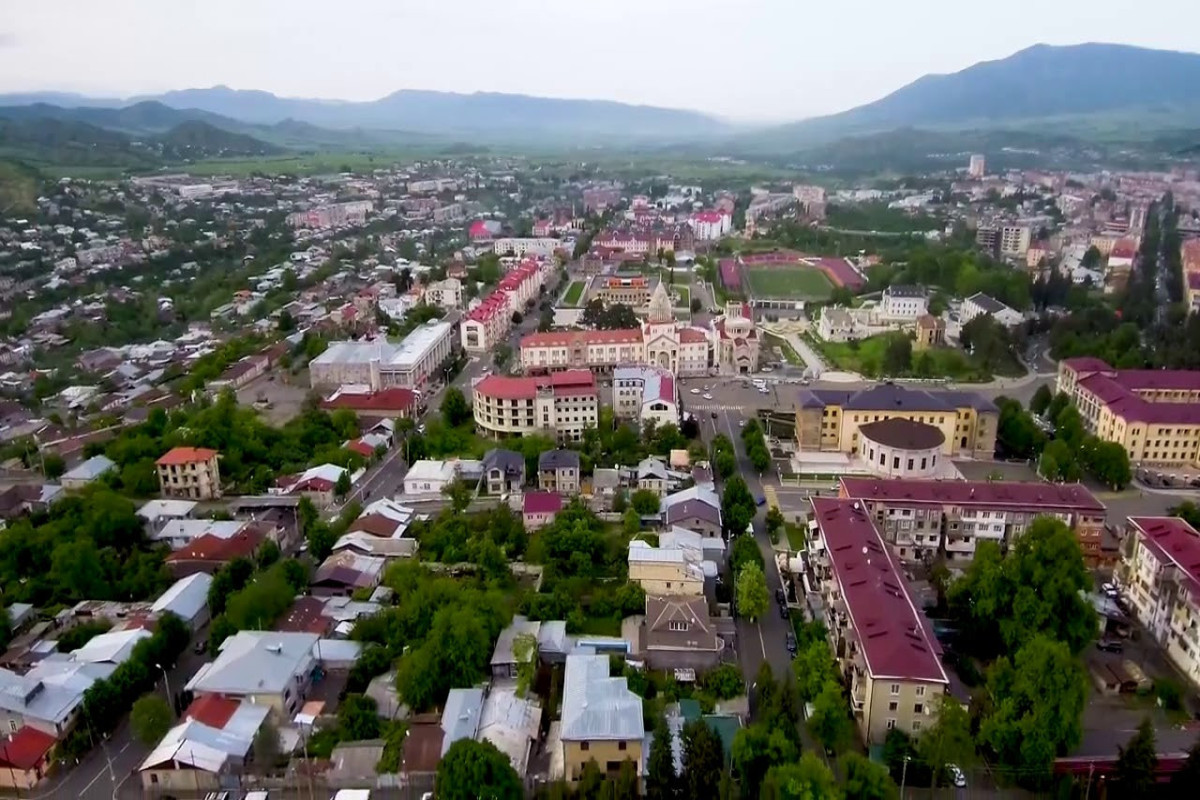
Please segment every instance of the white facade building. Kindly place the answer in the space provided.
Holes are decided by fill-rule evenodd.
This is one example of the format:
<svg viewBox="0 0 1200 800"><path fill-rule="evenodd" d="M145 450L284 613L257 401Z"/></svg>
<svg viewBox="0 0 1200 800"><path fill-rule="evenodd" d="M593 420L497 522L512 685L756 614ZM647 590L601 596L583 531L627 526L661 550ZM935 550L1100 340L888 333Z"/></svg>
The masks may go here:
<svg viewBox="0 0 1200 800"><path fill-rule="evenodd" d="M925 288L917 286L895 285L884 289L880 306L880 312L883 317L896 320L913 321L928 312L928 298Z"/></svg>
<svg viewBox="0 0 1200 800"><path fill-rule="evenodd" d="M348 384L366 384L373 392L386 388L401 387L419 390L430 382L453 349L453 326L447 322L433 321L418 327L396 345L381 339L373 341L345 341L331 343L325 352L310 362L310 381L312 386L338 386Z"/></svg>

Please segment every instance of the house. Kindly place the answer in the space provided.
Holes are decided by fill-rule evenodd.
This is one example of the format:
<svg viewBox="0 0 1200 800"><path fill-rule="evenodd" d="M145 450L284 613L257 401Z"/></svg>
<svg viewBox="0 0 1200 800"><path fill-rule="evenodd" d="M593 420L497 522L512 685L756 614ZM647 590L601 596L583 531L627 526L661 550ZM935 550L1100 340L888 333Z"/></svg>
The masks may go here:
<svg viewBox="0 0 1200 800"><path fill-rule="evenodd" d="M499 448L492 448L486 452L483 459L484 479L487 494L493 496L520 491L525 481L525 460L522 455L513 451Z"/></svg>
<svg viewBox="0 0 1200 800"><path fill-rule="evenodd" d="M186 796L223 788L225 777L243 770L252 758L253 744L258 732L272 711L270 706L217 695L203 695L195 699L186 710L180 723L171 728L155 748L142 762L138 769L144 791L150 796L159 796L167 792Z"/></svg>
<svg viewBox="0 0 1200 800"><path fill-rule="evenodd" d="M110 663L79 662L67 654L55 654L42 659L24 675L0 668L0 728L15 732L23 726L29 726L57 738L64 736L73 726L85 692L98 680L108 679L117 667Z"/></svg>
<svg viewBox="0 0 1200 800"><path fill-rule="evenodd" d="M418 546L416 539L407 536L411 522L418 517L415 511L390 499L380 498L366 507L334 545L333 552L347 550L362 554L386 557L410 557L416 553Z"/></svg>
<svg viewBox="0 0 1200 800"><path fill-rule="evenodd" d="M520 615L516 615L508 627L501 631L494 648L490 663L493 680L511 680L517 677L518 658L515 651L515 643L520 636L532 636L536 643L542 624L538 621L531 621Z"/></svg>
<svg viewBox="0 0 1200 800"><path fill-rule="evenodd" d="M963 301L960 311L960 319L963 325L982 315L989 315L998 323L1008 329L1024 323L1024 316L1019 312L1009 307L1003 303L983 293L976 293Z"/></svg>
<svg viewBox="0 0 1200 800"><path fill-rule="evenodd" d="M629 580L638 583L648 595L683 595L702 596L705 588L705 576L702 568L697 564L689 563L682 549L656 547L640 539L636 539L630 542L627 556L628 562Z"/></svg>
<svg viewBox="0 0 1200 800"><path fill-rule="evenodd" d="M222 494L217 451L205 448L185 447L175 447L155 461L161 494L171 497L180 497L193 500L206 500L219 499Z"/></svg>
<svg viewBox="0 0 1200 800"><path fill-rule="evenodd" d="M477 734L485 693L483 687L451 688L444 704L440 724L443 732L441 752L443 758L454 742L464 739L474 740Z"/></svg>
<svg viewBox="0 0 1200 800"><path fill-rule="evenodd" d="M54 736L31 727L23 726L0 741L0 788L16 790L19 794L20 790L31 791L48 772L51 764L50 754L57 742Z"/></svg>
<svg viewBox="0 0 1200 800"><path fill-rule="evenodd" d="M818 325L818 334L822 340L833 342L841 342L853 337L856 329L856 324L853 316L847 309L836 306L828 306L822 309Z"/></svg>
<svg viewBox="0 0 1200 800"><path fill-rule="evenodd" d="M509 758L510 763L519 776L525 778L533 745L539 737L542 708L536 702L518 696L515 687L505 686L493 686L487 693L481 710L476 735L477 740L491 743Z"/></svg>
<svg viewBox="0 0 1200 800"><path fill-rule="evenodd" d="M592 503L597 510L611 510L613 501L616 495L624 491L622 486L621 471L613 468L601 468L597 467L593 471L591 482L592 494Z"/></svg>
<svg viewBox="0 0 1200 800"><path fill-rule="evenodd" d="M96 455L63 474L60 478L60 485L65 489L71 490L80 489L97 480L107 473L116 469L116 463L104 455Z"/></svg>
<svg viewBox="0 0 1200 800"><path fill-rule="evenodd" d="M236 558L252 558L260 546L267 538L266 532L254 524L234 523L240 526L237 533L226 538L208 533L197 538L184 547L174 551L165 558L165 564L177 579L199 572L210 574Z"/></svg>
<svg viewBox="0 0 1200 800"><path fill-rule="evenodd" d="M315 596L350 595L356 590L362 588L373 588L379 584L386 560L381 557L367 556L345 549L330 555L317 569L310 583L310 590Z"/></svg>
<svg viewBox="0 0 1200 800"><path fill-rule="evenodd" d="M580 490L581 471L579 454L575 451L559 449L543 452L539 457L539 466L538 485L542 490L567 494L578 494Z"/></svg>
<svg viewBox="0 0 1200 800"><path fill-rule="evenodd" d="M662 499L661 510L664 524L668 526L677 526L700 533L705 536L722 536L722 520L720 512L720 500L715 490L701 486L695 486L673 493Z"/></svg>
<svg viewBox="0 0 1200 800"><path fill-rule="evenodd" d="M197 631L209 622L209 611L207 597L214 578L201 571L180 579L154 601L151 609L156 615L168 612L175 614L193 631Z"/></svg>
<svg viewBox="0 0 1200 800"><path fill-rule="evenodd" d="M145 521L148 534L152 537L163 529L166 524L173 521L190 519L199 503L188 500L168 500L157 499L149 501L139 508L137 512L138 517Z"/></svg>
<svg viewBox="0 0 1200 800"><path fill-rule="evenodd" d="M917 318L915 326L915 340L912 347L918 351L945 345L945 338L946 324L944 320L929 314L925 314Z"/></svg>
<svg viewBox="0 0 1200 800"><path fill-rule="evenodd" d="M141 626L119 630L113 630L97 635L90 639L81 647L71 652L68 658L79 664L98 664L111 665L115 668L128 660L139 642L151 638L152 633Z"/></svg>
<svg viewBox="0 0 1200 800"><path fill-rule="evenodd" d="M724 640L717 634L714 623L709 614L707 601L704 597L672 596L654 596L648 594L646 598L646 613L640 629L639 651L652 668L666 670L683 669L706 670L717 666L725 646Z"/></svg>
<svg viewBox="0 0 1200 800"><path fill-rule="evenodd" d="M280 477L271 492L278 494L300 495L308 498L319 508L327 507L334 502L338 483L343 475L347 476L352 485L363 472L351 473L346 468L333 464L322 464L311 468L300 474Z"/></svg>
<svg viewBox="0 0 1200 800"><path fill-rule="evenodd" d="M890 285L883 291L879 310L882 316L889 319L912 322L921 316L928 313L928 294L924 287L903 285Z"/></svg>
<svg viewBox="0 0 1200 800"><path fill-rule="evenodd" d="M639 776L643 775L643 746L645 735L642 698L629 689L625 677L610 677L609 655L577 653L567 656L563 689L560 736L565 777L571 783L577 782L587 761L595 761L602 772L611 778L617 774L625 760L631 760Z"/></svg>
<svg viewBox="0 0 1200 800"><path fill-rule="evenodd" d="M454 461L420 460L411 465L404 479L404 491L405 495L439 494L459 476Z"/></svg>
<svg viewBox="0 0 1200 800"><path fill-rule="evenodd" d="M223 641L217 659L202 665L184 688L199 698L210 696L244 700L268 708L280 720L290 719L301 706L309 691L319 662L315 654L320 638L314 634L255 631L241 631Z"/></svg>
<svg viewBox="0 0 1200 800"><path fill-rule="evenodd" d="M661 497L671 490L675 489L687 479L687 474L669 468L665 462L658 458L648 457L639 462L636 469L637 488L653 491Z"/></svg>
<svg viewBox="0 0 1200 800"><path fill-rule="evenodd" d="M361 415L379 416L386 418L404 418L412 416L417 403L417 395L413 390L400 386L385 388L372 392L370 385L343 385L326 399L321 402L321 407L326 410L349 409Z"/></svg>
<svg viewBox="0 0 1200 800"><path fill-rule="evenodd" d="M524 493L523 498L523 520L526 530L532 531L551 523L563 507L563 498L559 493L535 491Z"/></svg>

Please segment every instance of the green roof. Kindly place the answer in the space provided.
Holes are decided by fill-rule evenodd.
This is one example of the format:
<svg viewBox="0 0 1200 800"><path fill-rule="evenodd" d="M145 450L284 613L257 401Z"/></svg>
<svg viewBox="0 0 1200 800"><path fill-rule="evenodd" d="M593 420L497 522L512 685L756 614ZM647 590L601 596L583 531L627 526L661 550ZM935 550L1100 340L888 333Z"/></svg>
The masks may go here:
<svg viewBox="0 0 1200 800"><path fill-rule="evenodd" d="M703 719L708 726L717 734L721 741L727 764L731 758L733 741L737 732L741 727L740 721L736 716L728 715L706 715Z"/></svg>
<svg viewBox="0 0 1200 800"><path fill-rule="evenodd" d="M702 713L700 703L694 699L681 699L679 702L680 714L685 722L692 722L701 719Z"/></svg>

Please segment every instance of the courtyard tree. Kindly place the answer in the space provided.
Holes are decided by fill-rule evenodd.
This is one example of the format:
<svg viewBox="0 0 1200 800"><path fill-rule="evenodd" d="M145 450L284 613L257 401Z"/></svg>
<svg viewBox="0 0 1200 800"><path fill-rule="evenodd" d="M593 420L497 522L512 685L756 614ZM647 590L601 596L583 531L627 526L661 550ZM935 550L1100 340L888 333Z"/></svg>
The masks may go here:
<svg viewBox="0 0 1200 800"><path fill-rule="evenodd" d="M1135 734L1125 746L1120 748L1113 781L1114 796L1122 798L1138 798L1153 797L1156 784L1157 756L1155 731L1149 718L1144 718Z"/></svg>
<svg viewBox="0 0 1200 800"><path fill-rule="evenodd" d="M856 752L850 752L841 757L840 763L844 777L845 800L897 800L899 793L897 785L892 781L886 766L875 762Z"/></svg>
<svg viewBox="0 0 1200 800"><path fill-rule="evenodd" d="M461 389L453 386L447 389L440 408L444 421L448 426L456 428L470 420L472 415L470 405Z"/></svg>
<svg viewBox="0 0 1200 800"><path fill-rule="evenodd" d="M660 508L660 499L657 493L649 489L639 489L634 491L631 497L630 502L631 507L641 516L650 516L658 513Z"/></svg>
<svg viewBox="0 0 1200 800"><path fill-rule="evenodd" d="M766 612L769 604L769 597L764 574L761 567L754 563L747 563L741 567L737 575L736 584L737 606L739 614L755 621Z"/></svg>
<svg viewBox="0 0 1200 800"><path fill-rule="evenodd" d="M509 758L488 741L478 742L468 737L454 742L438 764L435 783L439 800L477 800L482 797L491 800L523 800L525 794L521 779L510 763Z"/></svg>
<svg viewBox="0 0 1200 800"><path fill-rule="evenodd" d="M147 746L154 746L166 735L171 726L173 716L169 705L163 697L156 693L143 695L135 701L130 712L130 726L139 741Z"/></svg>
<svg viewBox="0 0 1200 800"><path fill-rule="evenodd" d="M836 800L841 795L833 773L817 756L810 752L805 752L798 762L772 767L765 776L760 796L761 800Z"/></svg>

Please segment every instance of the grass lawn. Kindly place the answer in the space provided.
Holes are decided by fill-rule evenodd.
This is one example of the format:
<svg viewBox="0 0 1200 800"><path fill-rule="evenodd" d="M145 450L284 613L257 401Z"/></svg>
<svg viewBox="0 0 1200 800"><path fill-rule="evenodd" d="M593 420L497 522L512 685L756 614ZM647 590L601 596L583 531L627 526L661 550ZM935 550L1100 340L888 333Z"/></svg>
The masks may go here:
<svg viewBox="0 0 1200 800"><path fill-rule="evenodd" d="M882 367L888 343L893 337L906 335L899 333L886 333L851 342L827 342L811 335L810 340L829 363L838 369L860 373L867 377L882 377ZM891 377L944 378L966 382L984 382L994 379L993 371L981 368L965 351L950 347L939 347L924 351L914 351L910 368L906 374ZM1011 378L1025 374L1022 366L1014 361L994 373Z"/></svg>
<svg viewBox="0 0 1200 800"><path fill-rule="evenodd" d="M563 304L567 306L573 306L577 305L582 296L585 286L584 282L580 281L576 281L571 283L564 295Z"/></svg>
<svg viewBox="0 0 1200 800"><path fill-rule="evenodd" d="M795 551L800 551L804 549L805 545L805 537L803 529L800 525L789 523L785 523L785 530L790 548Z"/></svg>
<svg viewBox="0 0 1200 800"><path fill-rule="evenodd" d="M767 334L765 338L768 345L779 348L783 356L787 363L803 367L807 365L789 342L784 338L771 334Z"/></svg>
<svg viewBox="0 0 1200 800"><path fill-rule="evenodd" d="M804 267L778 268L748 269L744 271L744 276L750 290L758 297L817 301L829 299L834 287L824 273L816 269Z"/></svg>
<svg viewBox="0 0 1200 800"><path fill-rule="evenodd" d="M673 292L678 295L678 300L674 305L679 308L690 308L690 289L685 286L675 285L673 288Z"/></svg>

